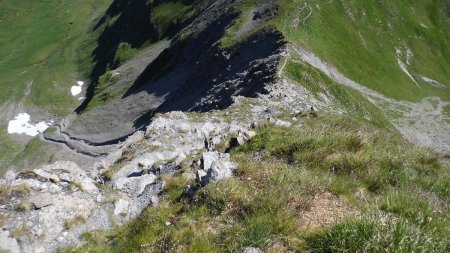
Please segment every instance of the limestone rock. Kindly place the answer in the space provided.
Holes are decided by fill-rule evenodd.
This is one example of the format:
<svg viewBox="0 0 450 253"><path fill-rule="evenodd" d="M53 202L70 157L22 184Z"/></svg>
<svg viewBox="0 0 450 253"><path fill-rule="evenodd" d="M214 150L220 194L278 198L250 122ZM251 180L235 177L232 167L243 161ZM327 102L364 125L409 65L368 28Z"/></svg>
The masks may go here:
<svg viewBox="0 0 450 253"><path fill-rule="evenodd" d="M80 186L83 191L93 194L97 194L98 190L94 183L92 179L88 177L85 171L78 167L76 163L69 161L65 162L55 162L55 164L44 166L40 169L49 172L59 174L59 179L63 181L70 182L74 183Z"/></svg>
<svg viewBox="0 0 450 253"><path fill-rule="evenodd" d="M54 198L51 194L47 193L41 193L43 194L38 194L31 197L30 197L29 201L34 205L36 209L40 209L44 207L49 206L53 204L53 198Z"/></svg>
<svg viewBox="0 0 450 253"><path fill-rule="evenodd" d="M286 121L280 120L279 119L275 121L275 125L281 127L285 127L287 128L292 126L292 123Z"/></svg>
<svg viewBox="0 0 450 253"><path fill-rule="evenodd" d="M95 202L92 200L85 199L78 194L72 194L70 195L60 195L53 198L54 200L52 205L41 208L37 214L37 220L34 226L39 229L42 229L42 233L41 237L44 242L50 242L58 238L64 230L64 223L68 220L70 220L78 216L88 217L96 207Z"/></svg>
<svg viewBox="0 0 450 253"><path fill-rule="evenodd" d="M0 230L0 252L7 252L16 253L20 253L20 248L18 243L16 239L9 237L9 233L8 231Z"/></svg>
<svg viewBox="0 0 450 253"><path fill-rule="evenodd" d="M13 181L16 177L17 175L18 174L11 170L8 170L5 174L4 176L5 180L9 181Z"/></svg>
<svg viewBox="0 0 450 253"><path fill-rule="evenodd" d="M244 249L243 252L244 253L263 253L263 251L262 251L258 248L252 247L248 247Z"/></svg>
<svg viewBox="0 0 450 253"><path fill-rule="evenodd" d="M193 173L186 172L182 174L182 178L189 180L197 178L195 177L197 176Z"/></svg>
<svg viewBox="0 0 450 253"><path fill-rule="evenodd" d="M119 178L113 182L116 189L121 190L138 195L142 194L145 189L146 186L150 184L154 183L157 178L154 174L148 174L137 177L131 177Z"/></svg>
<svg viewBox="0 0 450 253"><path fill-rule="evenodd" d="M189 133L191 132L191 128L189 124L185 123L181 124L178 128L178 131L182 133Z"/></svg>
<svg viewBox="0 0 450 253"><path fill-rule="evenodd" d="M129 201L123 199L119 199L115 204L114 216L115 214L116 216L127 212L129 204Z"/></svg>
<svg viewBox="0 0 450 253"><path fill-rule="evenodd" d="M212 181L218 181L232 176L232 172L235 168L235 166L230 160L230 154L220 154L217 152L204 152L203 155L203 169L197 171L197 178L200 183L204 185Z"/></svg>
<svg viewBox="0 0 450 253"><path fill-rule="evenodd" d="M34 169L33 172L39 177L45 180L48 180L55 183L60 181L59 177L55 174L41 169Z"/></svg>

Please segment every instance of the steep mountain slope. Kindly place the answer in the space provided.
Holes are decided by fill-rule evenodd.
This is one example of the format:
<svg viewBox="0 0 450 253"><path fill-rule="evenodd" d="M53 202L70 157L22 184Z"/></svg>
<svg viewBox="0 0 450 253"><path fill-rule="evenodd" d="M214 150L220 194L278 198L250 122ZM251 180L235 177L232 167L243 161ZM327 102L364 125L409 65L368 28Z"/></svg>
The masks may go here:
<svg viewBox="0 0 450 253"><path fill-rule="evenodd" d="M42 1L0 1L0 77L0 142L0 172L4 172L5 168L24 147L32 137L22 134L9 134L8 126L10 121L15 119L20 113L27 113L31 119L30 124L34 124L44 121L49 124L51 120L57 121L75 109L79 104L79 99L82 95L74 97L71 93L71 89L80 79L85 80L79 73L79 67L76 63L77 57L76 51L86 32L86 27L91 23L93 18L102 13L111 2L106 0L87 1L83 0L75 1L63 0L59 1L46 0Z"/></svg>
<svg viewBox="0 0 450 253"><path fill-rule="evenodd" d="M94 52L96 58L100 47L104 51L113 49L108 56L100 57L91 73L94 78L106 70L106 61L111 71L98 80L92 100L77 110L82 115L65 129L76 139L82 139L95 144L114 142L146 125L154 112L173 110L208 110L223 107L231 103L229 95L252 95L256 91L261 92L261 87L255 90L250 83L243 92L235 85L248 79L261 83L259 79L275 73L269 70L258 77L237 77L250 67L245 64L269 57L282 47L280 35L270 35L274 27L280 29L289 41L299 46L303 46L315 52L351 79L389 98L407 100L415 102L429 96L437 96L448 102L449 51L448 22L445 3L420 2L412 4L407 1L366 4L359 2L324 1L313 4L307 1L281 1L277 2L239 1L231 3L220 1L210 5L206 2L185 1L163 2L147 4L145 9L139 7L143 2L121 10L120 14L109 11L109 17L116 17L113 28L105 29L99 37L100 44ZM175 33L185 26L180 35L174 37L170 46L155 58L164 48L159 46L147 56L148 67L138 76L128 77L121 85L117 85L122 73L114 70L119 64L118 55L113 60L112 55L127 54L119 51L143 48L144 41L148 44ZM168 28L158 28L154 16L160 16L161 8L183 17L166 17L173 25ZM121 25L135 22L148 22L150 31L141 32L141 26L132 26L125 34L115 35L111 31L122 31ZM143 21L140 15L151 13L153 8L157 13ZM133 41L133 34L143 34L140 41ZM102 45L103 36L114 45ZM242 9L240 17L233 10ZM221 87L230 86L225 93ZM83 109L94 108L83 114ZM117 84L112 88L105 88L112 84ZM250 74L260 71L256 68ZM130 15L137 20L129 20ZM257 55L252 49L262 54ZM113 7L123 3L117 2Z"/></svg>
<svg viewBox="0 0 450 253"><path fill-rule="evenodd" d="M265 92L262 83L272 83L276 79L274 66L279 64L285 67L290 80L307 88L319 107L331 107L335 104L346 109L337 109L380 126L395 127L411 141L443 151L448 149L448 89L449 50L447 2L424 1L420 3L405 1L372 3L332 1L309 2L305 1L136 1L116 0L94 23L78 49L78 61L80 69L88 84L86 98L73 115L58 123L64 136L46 136L52 140L69 140L68 146L112 144L124 139L135 131L144 128L151 120L153 113L173 110L200 111L223 108L231 104L231 97L237 95L253 96L258 92ZM313 62L300 66L296 60L306 60L295 53L294 47L312 52L347 78L387 98L376 101L354 87L346 88L339 82L324 81L328 87L317 86L318 80L298 73L315 72ZM281 64L279 53L287 42L295 46L288 47L287 60ZM27 158L27 153L37 153L30 148L21 152L19 161L34 160ZM422 114L435 114L430 120L420 120ZM272 61L271 67L263 67L265 59ZM6 145L9 153L13 153L12 145ZM35 140L38 147L47 145ZM405 100L406 104L391 103Z"/></svg>
<svg viewBox="0 0 450 253"><path fill-rule="evenodd" d="M148 65L145 70L133 79L123 83L128 90L120 97L113 99L105 99L105 105L84 112L73 122L69 123L65 129L73 138L82 139L94 144L110 143L122 139L138 129L147 126L154 112L165 112L174 110L189 111L201 111L224 108L232 104L231 97L239 95L253 96L264 91L264 84L274 83L276 68L280 58L279 54L284 44L280 33L271 30L267 30L250 37L233 47L224 49L217 43L223 36L226 30L238 16L236 9L238 3L230 4L226 1L215 1L202 10L197 10L201 14L185 27L181 34L176 36L167 47L156 45L153 49L149 50L146 59ZM116 83L121 79L121 75L127 75L127 70L117 69L104 79L111 84ZM158 8L170 3L162 3ZM115 90L124 88L119 86ZM109 90L109 94L114 92Z"/></svg>
<svg viewBox="0 0 450 253"><path fill-rule="evenodd" d="M16 252L53 251L82 252L325 252L333 251L444 252L449 249L449 153L450 149L449 84L450 3L446 1L398 1L322 0L116 0L97 2L100 14L88 27L86 35L77 34L76 66L88 86L85 99L74 112L56 121L42 134L37 135L13 160L20 165L0 179L0 248ZM22 161L49 164L40 166L23 166Z"/></svg>
<svg viewBox="0 0 450 253"><path fill-rule="evenodd" d="M345 75L351 79L371 89L391 98L416 102L428 96L438 96L447 101L449 97L449 84L450 32L448 10L449 2L428 0L424 1L375 1L371 2L354 0L350 1L332 0L334 1L286 1L287 6L277 21L280 27L290 39L314 52L323 60L334 66Z"/></svg>

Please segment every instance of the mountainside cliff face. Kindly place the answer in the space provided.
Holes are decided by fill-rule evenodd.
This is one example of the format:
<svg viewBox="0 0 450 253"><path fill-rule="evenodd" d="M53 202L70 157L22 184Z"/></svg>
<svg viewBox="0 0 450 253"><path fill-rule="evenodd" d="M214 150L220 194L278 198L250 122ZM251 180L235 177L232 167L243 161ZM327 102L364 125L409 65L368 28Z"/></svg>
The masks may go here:
<svg viewBox="0 0 450 253"><path fill-rule="evenodd" d="M240 2L220 1L215 1L206 5L202 10L198 10L198 16L178 35L173 38L167 48L156 46L156 50L150 49L147 57L141 60L147 60L147 67L133 79L129 79L125 85L132 84L122 96L113 99L100 107L84 112L74 121L64 128L75 138L82 139L95 144L103 144L126 137L135 131L144 127L151 121L152 114L160 112L179 111L206 111L226 108L232 104L232 96L256 96L256 94L265 92L265 86L276 82L277 67L281 58L280 54L285 45L281 33L273 29L265 29L250 35L237 44L226 48L221 47L220 40L224 35L227 28L233 24L239 16L237 10ZM113 70L113 82L120 82L122 75L127 75L127 71Z"/></svg>
<svg viewBox="0 0 450 253"><path fill-rule="evenodd" d="M363 249L378 250L389 244L389 252L407 252L419 249L433 253L448 249L448 155L450 151L449 90L449 4L444 1L382 1L370 4L365 1L248 0L117 0L106 2L99 1L106 7L92 23L78 48L77 65L87 81L84 99L74 112L58 120L26 146L13 160L43 160L50 164L17 167L8 171L0 181L0 251L23 252L89 251L124 252L295 252L299 251L322 252L333 249L356 251ZM356 243L346 241L359 229L372 232ZM419 203L415 208L410 203L415 197Z"/></svg>
<svg viewBox="0 0 450 253"><path fill-rule="evenodd" d="M331 84L330 91L316 92L325 86L307 83L318 81L301 79L289 72L290 78L308 88L308 92L323 103L334 101L341 104L349 114L355 114L364 119L370 118L374 124L395 127L410 140L445 152L448 148L446 135L434 134L441 129L448 133L447 114L447 86L442 78L446 73L444 66L450 63L442 59L448 52L445 32L449 25L441 17L431 20L437 28L428 27L426 17L420 17L413 21L410 13L403 10L408 3L369 5L365 11L358 2L351 6L338 1L317 7L306 1L144 1L132 2L116 0L92 29L93 37L85 42L86 49L91 42L96 45L90 56L82 58L88 67L84 68L93 81L87 90L87 98L76 111L77 115L69 117L60 125L61 131L70 139L96 146L113 144L123 140L135 131L146 127L155 113L174 111L206 111L226 108L233 103L232 97L241 95L251 97L268 92L264 87L278 80L277 72L280 65L300 69L295 59L299 58L328 75L333 75L333 66L318 67L317 60L307 61L308 50L322 47L323 51L313 52L319 56L323 54L340 68L335 71L356 85L347 85L347 81ZM366 72L348 65L348 58L336 63L336 56L328 44L318 43L312 29L325 32L317 12L324 12L333 5L337 6L336 15L343 11L347 17L342 22L352 24L359 32L359 41L354 50L366 50L367 59L360 59L363 55L354 57L355 62L365 63ZM389 76L379 75L374 78L363 77L364 73L385 71L374 58L381 57L374 47L375 42L384 47L380 53L387 54L392 46L393 65L390 58L386 60L385 67L390 69ZM414 22L425 31L416 32L416 37L427 42L418 46L416 39L406 39L404 34ZM332 93L336 86L344 85L360 93L364 98L359 98L352 94ZM427 125L428 120L420 123L419 114L429 114L431 110L436 111L435 124ZM342 29L342 34L354 34L339 22L337 29L324 36L324 41L337 36L337 30ZM335 47L337 53L354 54L342 40ZM371 19L378 20L381 28L387 23L391 34L377 30ZM433 56L437 64L433 70L418 61L429 61ZM435 107L426 96L440 95L441 102ZM389 6L394 9L390 18L378 11ZM395 102L396 98L424 99L420 104L415 101ZM307 46L306 54L298 54L297 45ZM368 108L348 105L361 103L365 99ZM394 46L387 37L393 37L400 43ZM355 86L366 86L374 89L364 91ZM438 81L428 77L423 73L433 73ZM372 38L371 31L379 34L379 38ZM288 53L288 58L282 63L283 53ZM322 22L332 22L333 18L324 18ZM415 97L408 95L418 87ZM358 22L353 15L363 15ZM422 53L428 47L430 55ZM441 10L445 10L445 4L441 3ZM294 46L287 50L289 42ZM405 28L399 21L404 19ZM433 129L433 133L427 133L428 129ZM415 121L412 127L408 122ZM436 11L435 6L429 10ZM380 94L373 97L374 92Z"/></svg>

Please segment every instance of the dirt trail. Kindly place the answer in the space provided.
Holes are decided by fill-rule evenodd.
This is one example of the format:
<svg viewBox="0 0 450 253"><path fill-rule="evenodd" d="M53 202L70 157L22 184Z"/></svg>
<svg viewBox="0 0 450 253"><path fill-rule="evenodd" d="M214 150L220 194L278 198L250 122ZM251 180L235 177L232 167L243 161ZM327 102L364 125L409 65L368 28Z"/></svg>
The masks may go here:
<svg viewBox="0 0 450 253"><path fill-rule="evenodd" d="M48 142L53 143L62 144L71 150L79 154L92 157L94 158L99 157L106 156L116 145L93 146L83 141L74 139L69 136L62 131L60 125L55 125L56 131L52 133L47 133L42 136L42 140Z"/></svg>

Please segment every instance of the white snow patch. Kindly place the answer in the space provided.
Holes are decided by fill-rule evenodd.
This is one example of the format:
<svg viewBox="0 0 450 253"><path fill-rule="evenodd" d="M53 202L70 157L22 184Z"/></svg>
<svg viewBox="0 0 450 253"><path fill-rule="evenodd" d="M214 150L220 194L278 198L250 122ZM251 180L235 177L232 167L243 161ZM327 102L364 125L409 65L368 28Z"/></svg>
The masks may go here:
<svg viewBox="0 0 450 253"><path fill-rule="evenodd" d="M445 88L445 85L442 84L437 81L427 77L423 76L421 76L421 79L426 82L430 84L435 87L440 88Z"/></svg>
<svg viewBox="0 0 450 253"><path fill-rule="evenodd" d="M410 74L405 65L400 59L401 54L401 50L397 48L396 47L397 61L401 69L415 84L420 88L419 84L417 82L411 74ZM409 57L409 53L408 51L408 55Z"/></svg>
<svg viewBox="0 0 450 253"><path fill-rule="evenodd" d="M7 130L9 134L25 134L31 136L35 136L39 134L39 133L43 133L49 126L49 123L42 121L35 124L30 123L31 119L30 115L26 113L19 113L15 118L14 120L10 120L8 124L8 128Z"/></svg>
<svg viewBox="0 0 450 253"><path fill-rule="evenodd" d="M407 65L410 65L411 63L411 58L413 57L413 53L412 52L408 47L407 52L407 63L406 61Z"/></svg>
<svg viewBox="0 0 450 253"><path fill-rule="evenodd" d="M71 87L71 90L72 96L76 96L80 94L82 91L82 87L84 84L84 82L83 81L79 81L78 80L77 85Z"/></svg>

